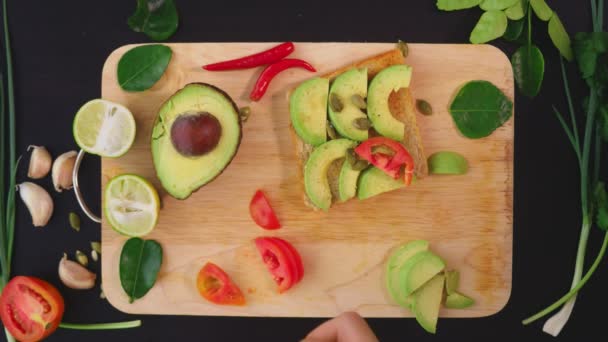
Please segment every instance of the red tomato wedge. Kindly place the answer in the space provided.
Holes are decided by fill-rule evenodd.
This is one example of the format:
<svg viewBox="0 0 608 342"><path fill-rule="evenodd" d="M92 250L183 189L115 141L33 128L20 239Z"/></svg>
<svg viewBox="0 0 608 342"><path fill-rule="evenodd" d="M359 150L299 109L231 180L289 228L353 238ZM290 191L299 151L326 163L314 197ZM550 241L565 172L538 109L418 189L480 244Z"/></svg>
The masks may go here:
<svg viewBox="0 0 608 342"><path fill-rule="evenodd" d="M271 230L280 228L281 225L276 215L264 193L260 190L257 190L252 199L249 206L250 214L253 220L261 227L265 229Z"/></svg>
<svg viewBox="0 0 608 342"><path fill-rule="evenodd" d="M197 279L197 287L199 292L202 297L213 303L221 305L231 305L242 306L246 304L246 301L239 287L234 284L226 272L225 272L218 266L208 261L199 272Z"/></svg>
<svg viewBox="0 0 608 342"><path fill-rule="evenodd" d="M384 137L374 137L364 141L355 148L355 152L362 158L383 171L388 175L395 179L399 178L403 169L403 175L405 184L409 186L413 178L414 168L414 160L404 146L397 141ZM392 154L378 152L373 152L376 147L381 147L388 148Z"/></svg>
<svg viewBox="0 0 608 342"><path fill-rule="evenodd" d="M22 342L38 341L45 338L55 331L61 321L64 311L64 301L61 295L55 287L43 280L35 277L17 276L10 280L3 290L0 299L0 317L4 325L9 331L13 337Z"/></svg>
<svg viewBox="0 0 608 342"><path fill-rule="evenodd" d="M301 280L304 274L303 266L300 254L297 251L290 243L282 239L275 237L260 237L255 239L256 246L263 260L278 286L278 292L282 293L286 291Z"/></svg>

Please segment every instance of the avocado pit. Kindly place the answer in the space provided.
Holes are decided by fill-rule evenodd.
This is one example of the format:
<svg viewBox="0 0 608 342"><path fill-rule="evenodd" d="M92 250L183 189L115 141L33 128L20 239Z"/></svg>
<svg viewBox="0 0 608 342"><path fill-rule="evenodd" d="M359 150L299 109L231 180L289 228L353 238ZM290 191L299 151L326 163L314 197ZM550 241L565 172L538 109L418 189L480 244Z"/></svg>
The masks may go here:
<svg viewBox="0 0 608 342"><path fill-rule="evenodd" d="M222 128L220 123L216 117L206 111L193 114L189 113L182 114L177 117L171 127L171 140L174 147L181 155L192 157L203 155L213 150L217 145L222 134Z"/></svg>

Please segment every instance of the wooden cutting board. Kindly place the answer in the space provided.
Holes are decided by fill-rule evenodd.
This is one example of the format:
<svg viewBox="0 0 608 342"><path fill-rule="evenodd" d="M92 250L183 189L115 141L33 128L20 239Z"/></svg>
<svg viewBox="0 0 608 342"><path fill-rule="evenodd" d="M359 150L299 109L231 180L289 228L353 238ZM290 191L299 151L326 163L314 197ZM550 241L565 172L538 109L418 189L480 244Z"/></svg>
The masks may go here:
<svg viewBox="0 0 608 342"><path fill-rule="evenodd" d="M190 44L167 44L173 49L173 57L165 74L153 88L145 92L128 93L121 90L116 80L116 67L119 59L131 46L120 47L107 58L102 75L102 98L126 105L136 117L138 133L132 149L120 159L102 159L102 187L113 176L123 173L136 173L149 179L158 189L163 202L157 227L147 238L159 241L163 245L164 259L157 283L145 297L130 304L120 285L118 263L121 248L126 238L113 231L105 219L102 223L102 281L106 298L119 310L131 313L240 316L333 316L346 310L355 310L367 317L400 317L412 315L391 302L384 286L383 266L391 249L412 239L428 239L433 250L446 259L449 267L461 271L461 291L475 299L476 305L466 310L442 310L441 317L477 317L491 315L501 310L509 299L512 279L513 157L514 124L512 119L487 138L472 141L459 135L447 110L448 104L460 85L478 79L492 81L512 100L514 85L509 59L493 46L410 44L406 61L414 70L411 87L415 97L427 100L433 105L434 115L418 115L418 121L427 154L442 150L458 151L468 159L471 168L465 176L431 176L410 187L363 201L355 200L335 206L327 213L313 211L304 205L289 126L287 91L314 74L298 69L286 70L274 80L262 101L251 104L247 97L262 68L225 72L208 72L200 69L203 64L237 57L266 49L276 43L195 43ZM164 192L154 171L149 144L152 125L162 102L188 82L205 82L218 86L232 96L239 106L251 105L252 115L244 127L241 147L231 165L214 181L183 201L173 199ZM277 235L293 243L303 256L305 275L302 282L284 294L279 294L252 241L256 236ZM392 49L393 43L297 43L293 57L308 60L322 74L358 60ZM242 307L216 306L202 299L196 290L195 281L198 271L207 260L219 264L244 291L249 305ZM266 231L256 226L249 216L248 205L255 190L261 188L266 192L283 225L280 230Z"/></svg>

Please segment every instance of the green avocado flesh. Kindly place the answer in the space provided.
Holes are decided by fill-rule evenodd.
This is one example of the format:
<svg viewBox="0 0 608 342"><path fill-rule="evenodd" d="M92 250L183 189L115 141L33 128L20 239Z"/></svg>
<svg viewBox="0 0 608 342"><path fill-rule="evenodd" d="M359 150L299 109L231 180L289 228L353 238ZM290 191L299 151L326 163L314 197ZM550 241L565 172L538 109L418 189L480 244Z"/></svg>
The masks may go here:
<svg viewBox="0 0 608 342"><path fill-rule="evenodd" d="M352 198L356 195L359 176L361 174L361 170L354 170L351 165L348 161L344 161L340 172L338 181L339 199L342 202L346 201Z"/></svg>
<svg viewBox="0 0 608 342"><path fill-rule="evenodd" d="M474 304L474 300L468 297L457 292L454 292L446 297L445 306L446 308L461 309L467 308L473 305Z"/></svg>
<svg viewBox="0 0 608 342"><path fill-rule="evenodd" d="M238 149L241 139L241 123L236 106L231 98L221 90L211 85L200 83L192 83L179 90L164 103L160 109L153 128L151 146L153 161L157 175L164 189L172 196L178 199L185 199L202 186L210 182L222 172L232 160ZM219 131L214 127L216 135L212 145L205 147L203 154L193 155L188 155L176 149L176 141L195 140L198 127L187 127L193 135L172 137L173 125L178 118L183 122L185 118L201 116L214 119L208 121L219 127Z"/></svg>
<svg viewBox="0 0 608 342"><path fill-rule="evenodd" d="M329 80L325 78L313 78L302 83L293 91L290 97L289 105L292 125L300 138L306 143L314 146L318 146L326 142L327 138L327 103L329 87Z"/></svg>
<svg viewBox="0 0 608 342"><path fill-rule="evenodd" d="M445 272L446 280L446 292L448 296L456 292L459 286L459 271L454 270L450 270Z"/></svg>
<svg viewBox="0 0 608 342"><path fill-rule="evenodd" d="M414 294L412 306L412 310L419 324L429 333L435 334L443 292L444 282L444 277L442 273L434 277L422 288Z"/></svg>
<svg viewBox="0 0 608 342"><path fill-rule="evenodd" d="M402 179L393 179L381 170L374 167L370 167L362 172L359 178L357 193L359 200L363 200L377 195L383 193L405 187L405 184Z"/></svg>
<svg viewBox="0 0 608 342"><path fill-rule="evenodd" d="M445 263L441 258L429 251L421 251L413 256L404 263L399 270L400 284L404 296L408 296L418 289L435 276L445 268Z"/></svg>
<svg viewBox="0 0 608 342"><path fill-rule="evenodd" d="M389 97L391 93L400 89L409 87L412 73L412 68L406 65L395 65L386 68L379 72L372 80L369 86L367 103L368 107L368 115L376 131L383 136L399 141L404 141L404 131L405 127L403 123L395 118L391 113L389 105Z"/></svg>
<svg viewBox="0 0 608 342"><path fill-rule="evenodd" d="M432 174L457 175L461 175L466 173L468 169L468 163L466 159L461 155L455 152L447 151L443 151L441 152L437 152L431 155L428 159L428 165L429 173Z"/></svg>
<svg viewBox="0 0 608 342"><path fill-rule="evenodd" d="M346 139L336 139L325 143L315 148L306 163L304 169L304 176L305 190L308 197L314 205L323 210L328 210L332 202L332 195L327 174L330 166L336 159L344 158L349 148L355 148L356 142Z"/></svg>
<svg viewBox="0 0 608 342"><path fill-rule="evenodd" d="M401 306L409 309L411 305L412 296L403 296L403 292L400 287L400 277L398 273L400 266L413 256L420 252L428 250L429 243L424 240L414 240L400 247L392 253L388 260L385 273L386 273L386 284L390 297Z"/></svg>
<svg viewBox="0 0 608 342"><path fill-rule="evenodd" d="M338 98L344 107L338 112L334 111L331 105L328 106L328 111L329 117L336 131L342 136L349 139L357 141L362 141L368 139L368 131L359 129L353 125L353 121L360 118L367 118L367 115L358 107L353 103L352 99L353 95L358 95L363 99L367 97L367 69L352 69L337 76L333 82L329 91L330 95Z"/></svg>

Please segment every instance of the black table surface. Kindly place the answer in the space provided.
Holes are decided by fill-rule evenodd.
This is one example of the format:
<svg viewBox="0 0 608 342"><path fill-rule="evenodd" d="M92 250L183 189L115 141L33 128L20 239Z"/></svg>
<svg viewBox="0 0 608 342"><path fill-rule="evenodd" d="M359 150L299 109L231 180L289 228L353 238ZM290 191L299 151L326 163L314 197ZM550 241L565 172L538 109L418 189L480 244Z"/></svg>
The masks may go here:
<svg viewBox="0 0 608 342"><path fill-rule="evenodd" d="M536 341L556 340L541 331L541 323L523 327L520 320L565 294L571 283L581 219L578 173L574 155L563 132L551 111L552 103L565 110L558 55L547 36L545 23L535 22L533 38L545 54L547 72L540 95L532 100L516 94L515 104L515 143L513 281L510 301L502 311L489 317L470 319L441 319L436 337L425 333L413 319L368 319L381 341L474 340L490 338L496 341L512 341L518 337ZM10 24L14 57L18 131L18 151L23 154L29 144L44 145L55 155L77 147L71 133L72 118L80 106L88 100L100 97L100 75L105 58L117 47L130 43L150 42L145 36L131 31L125 22L135 8L135 1L84 1L80 0L42 1L9 0ZM448 13L437 11L434 0L404 1L263 1L192 1L179 0L180 26L170 42L277 41L352 41L393 42L400 39L410 42L441 43L465 43L481 11L476 9ZM100 225L84 219L80 233L76 233L69 228L67 214L79 208L72 192L56 194L48 177L39 183L48 189L55 201L55 214L47 228L33 228L27 211L22 204L18 205L13 275L32 275L47 279L59 288L67 301L64 321L88 323L143 319L143 327L131 330L88 332L59 329L48 341L159 341L174 338L181 340L232 341L246 340L298 341L323 319L134 316L121 313L99 297L99 290L81 291L67 289L57 278L57 264L63 252L88 248L90 240L100 240ZM600 268L578 298L573 316L558 340L571 341L580 338L593 341L604 333L606 320L602 312L607 300L608 273L605 267ZM570 33L591 29L588 1L551 1ZM89 156L84 162L81 178L86 196L96 212L100 210L100 160ZM594 230L591 235L588 260L594 257L600 245L600 233ZM501 40L493 43L510 56L517 46ZM574 82L575 95L586 91L581 83ZM27 160L21 168L19 180L25 180ZM92 269L99 272L99 263L93 263Z"/></svg>

